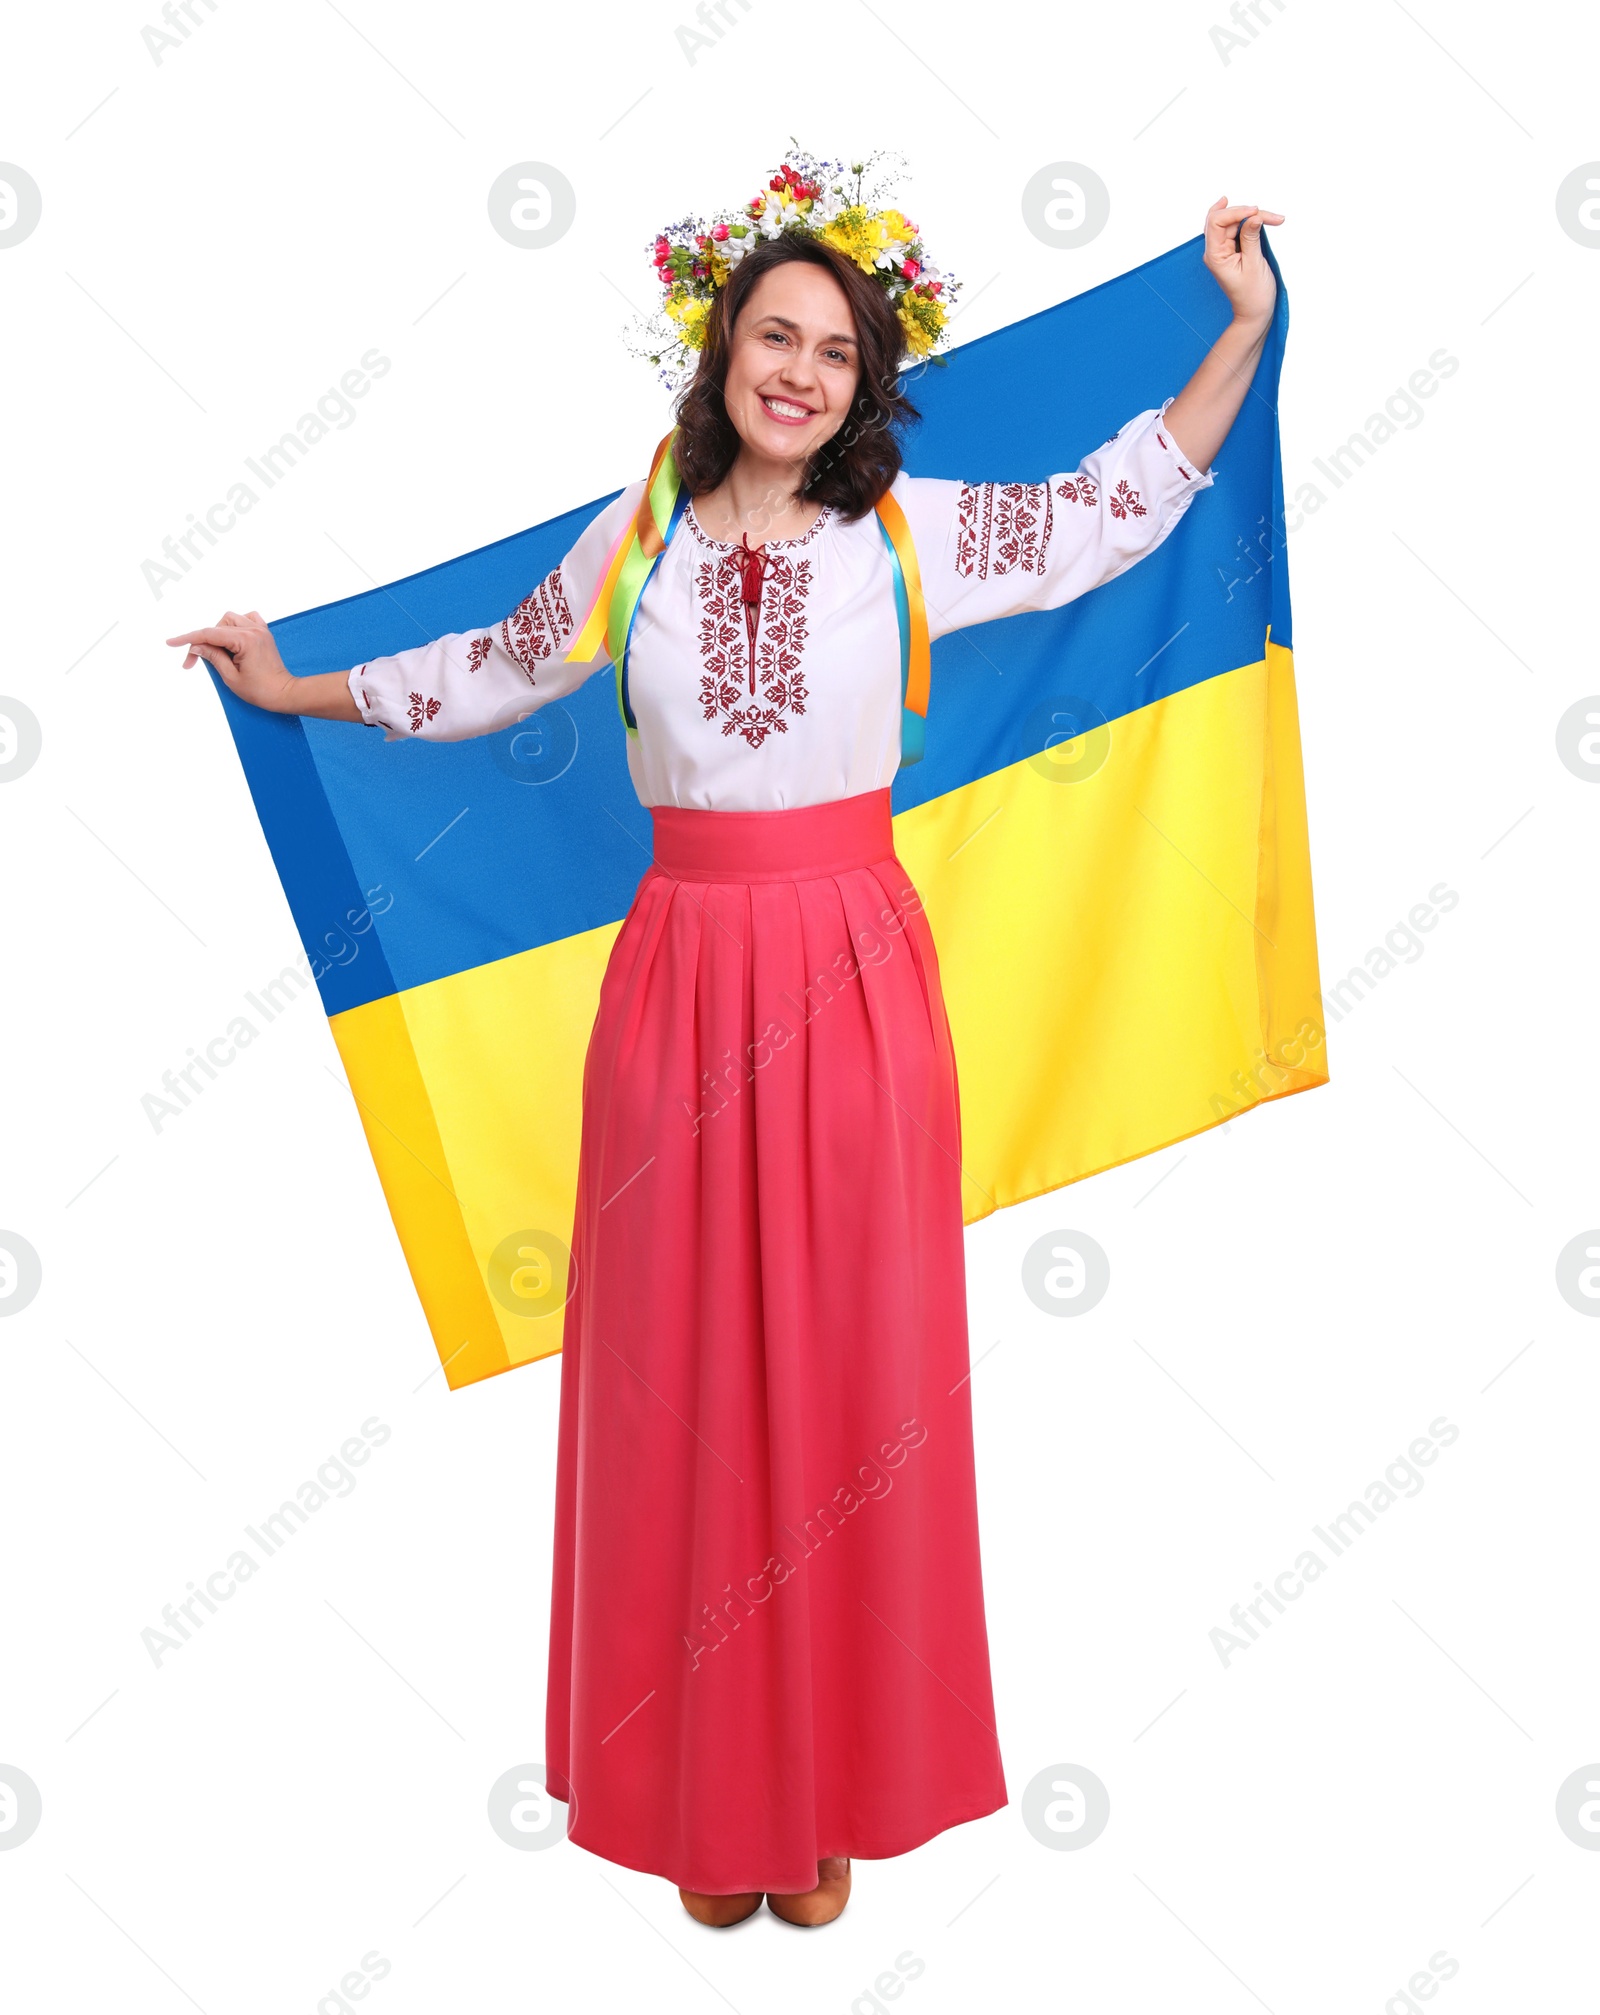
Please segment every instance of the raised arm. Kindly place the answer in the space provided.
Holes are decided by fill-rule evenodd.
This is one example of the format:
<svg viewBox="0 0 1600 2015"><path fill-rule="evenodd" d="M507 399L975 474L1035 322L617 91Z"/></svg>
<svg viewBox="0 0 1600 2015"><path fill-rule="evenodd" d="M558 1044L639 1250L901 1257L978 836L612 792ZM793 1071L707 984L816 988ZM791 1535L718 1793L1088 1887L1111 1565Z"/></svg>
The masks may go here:
<svg viewBox="0 0 1600 2015"><path fill-rule="evenodd" d="M1203 466L1208 466L1222 445L1246 396L1272 323L1276 299L1276 282L1259 246L1262 224L1282 224L1284 216L1247 205L1228 207L1224 196L1206 214L1204 263L1229 300L1234 317L1166 413L1167 425L1187 453Z"/></svg>
<svg viewBox="0 0 1600 2015"><path fill-rule="evenodd" d="M185 667L204 657L238 696L268 711L382 726L388 739L454 740L496 732L574 689L608 660L603 646L591 660L570 662L563 656L587 614L617 537L636 512L643 486L636 482L593 518L560 564L503 619L482 628L452 634L336 672L296 677L284 666L269 628L259 615L228 612L219 625L168 640L186 647Z"/></svg>
<svg viewBox="0 0 1600 2015"><path fill-rule="evenodd" d="M1230 301L1234 318L1180 393L1136 415L1074 469L1035 483L964 483L900 476L893 487L914 534L932 636L1026 611L1057 608L1124 572L1166 540L1198 494L1216 480L1210 466L1246 396L1272 320L1277 285L1259 247L1262 224L1283 222L1281 215L1220 199L1207 214L1205 263Z"/></svg>
<svg viewBox="0 0 1600 2015"><path fill-rule="evenodd" d="M1117 576L1155 549L1171 533L1198 492L1212 485L1214 476L1195 467L1180 450L1163 420L1164 407L1145 409L1073 469L1039 482L971 483L899 476L893 489L907 515L917 551L931 636L1020 613L1058 608Z"/></svg>

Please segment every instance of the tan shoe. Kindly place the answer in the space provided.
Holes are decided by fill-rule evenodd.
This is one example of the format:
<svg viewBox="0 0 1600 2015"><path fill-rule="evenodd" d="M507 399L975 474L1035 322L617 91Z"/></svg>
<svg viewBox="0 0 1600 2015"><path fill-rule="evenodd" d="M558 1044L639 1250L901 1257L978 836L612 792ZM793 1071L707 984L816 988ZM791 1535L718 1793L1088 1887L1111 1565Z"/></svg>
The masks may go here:
<svg viewBox="0 0 1600 2015"><path fill-rule="evenodd" d="M700 1923L715 1928L727 1928L747 1919L759 1908L762 1901L762 1892L730 1894L705 1894L680 1888L678 1893L686 1911Z"/></svg>
<svg viewBox="0 0 1600 2015"><path fill-rule="evenodd" d="M851 1865L848 1858L832 1857L818 1861L818 1885L810 1891L798 1894L767 1894L768 1909L785 1922L804 1927L817 1927L831 1922L841 1914L849 1899L851 1884Z"/></svg>

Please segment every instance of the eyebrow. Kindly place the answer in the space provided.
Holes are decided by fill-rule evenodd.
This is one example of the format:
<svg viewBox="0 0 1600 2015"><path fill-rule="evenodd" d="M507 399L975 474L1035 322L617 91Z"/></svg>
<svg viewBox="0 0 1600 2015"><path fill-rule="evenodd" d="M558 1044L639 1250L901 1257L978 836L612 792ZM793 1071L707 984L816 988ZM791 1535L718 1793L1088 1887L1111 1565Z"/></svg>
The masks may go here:
<svg viewBox="0 0 1600 2015"><path fill-rule="evenodd" d="M790 319L774 313L770 313L760 318L763 322L776 323L798 335L802 333L799 325ZM821 339L826 342L857 344L857 338L852 334L836 333Z"/></svg>

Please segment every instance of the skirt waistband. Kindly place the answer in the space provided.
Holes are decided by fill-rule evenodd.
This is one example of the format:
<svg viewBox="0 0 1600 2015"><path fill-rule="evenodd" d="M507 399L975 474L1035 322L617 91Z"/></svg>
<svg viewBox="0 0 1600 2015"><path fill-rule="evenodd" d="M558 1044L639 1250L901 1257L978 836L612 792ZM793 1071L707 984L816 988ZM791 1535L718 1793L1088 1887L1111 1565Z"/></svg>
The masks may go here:
<svg viewBox="0 0 1600 2015"><path fill-rule="evenodd" d="M660 806L650 807L654 831L654 866L677 880L715 882L753 882L808 879L866 867L895 857L888 786L852 797L812 806L756 811L719 811Z"/></svg>

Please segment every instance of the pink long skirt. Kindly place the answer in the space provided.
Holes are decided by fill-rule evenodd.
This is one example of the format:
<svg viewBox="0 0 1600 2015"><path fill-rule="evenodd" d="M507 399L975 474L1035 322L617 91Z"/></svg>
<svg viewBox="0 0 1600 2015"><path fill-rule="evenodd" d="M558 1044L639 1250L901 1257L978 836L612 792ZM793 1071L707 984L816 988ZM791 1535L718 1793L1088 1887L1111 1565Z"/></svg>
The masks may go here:
<svg viewBox="0 0 1600 2015"><path fill-rule="evenodd" d="M565 1315L547 1709L547 1787L569 1803L569 1838L600 1856L701 1892L806 1891L823 1856L890 1857L1006 1804L991 1688L974 1486L956 1073L933 941L914 886L895 855L887 789L816 807L758 813L654 809L655 852L611 953L585 1069L573 1295Z"/></svg>

